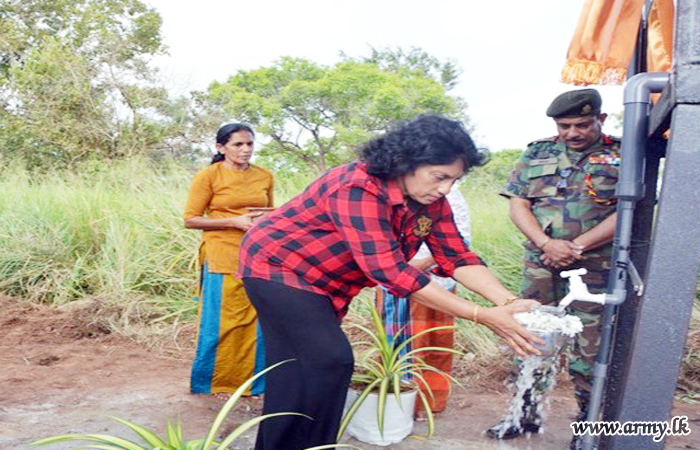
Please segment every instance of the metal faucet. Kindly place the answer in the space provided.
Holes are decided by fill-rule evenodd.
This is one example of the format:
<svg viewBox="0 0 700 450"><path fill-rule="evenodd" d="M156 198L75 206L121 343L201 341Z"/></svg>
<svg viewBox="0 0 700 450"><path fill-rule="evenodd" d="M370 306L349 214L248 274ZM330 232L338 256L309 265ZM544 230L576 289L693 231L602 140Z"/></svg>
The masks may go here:
<svg viewBox="0 0 700 450"><path fill-rule="evenodd" d="M606 294L593 294L589 292L587 286L583 281L581 277L587 273L587 269L583 268L561 272L561 277L569 279L569 291L565 297L559 302L558 309L563 310L574 301L582 301L600 304L605 304Z"/></svg>

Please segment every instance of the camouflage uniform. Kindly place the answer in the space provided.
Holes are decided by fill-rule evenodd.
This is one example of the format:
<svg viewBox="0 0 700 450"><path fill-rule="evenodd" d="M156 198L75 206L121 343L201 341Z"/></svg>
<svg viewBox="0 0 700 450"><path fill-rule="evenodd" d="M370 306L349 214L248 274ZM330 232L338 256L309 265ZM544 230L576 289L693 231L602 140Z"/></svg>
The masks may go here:
<svg viewBox="0 0 700 450"><path fill-rule="evenodd" d="M530 144L515 167L501 195L508 197L526 198L532 202L532 211L545 233L553 239L572 240L597 225L615 211L614 193L620 164L619 139L603 135L596 143L581 152L569 149L555 137L534 142ZM522 297L539 300L544 304L555 304L567 294L568 281L560 277L561 271L584 267L589 272L582 278L592 293L605 293L612 252L612 243L585 253L585 259L562 269L547 267L540 260L543 252L528 240L525 244ZM585 396L590 390L591 373L600 337L600 317L603 306L582 302L573 302L569 309L583 320L584 331L578 335L569 351L569 367L579 396Z"/></svg>

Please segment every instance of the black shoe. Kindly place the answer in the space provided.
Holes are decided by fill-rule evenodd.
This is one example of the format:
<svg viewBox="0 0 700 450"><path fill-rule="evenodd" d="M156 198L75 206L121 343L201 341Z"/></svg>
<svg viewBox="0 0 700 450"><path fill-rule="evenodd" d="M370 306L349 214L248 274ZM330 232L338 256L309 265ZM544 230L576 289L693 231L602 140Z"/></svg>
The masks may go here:
<svg viewBox="0 0 700 450"><path fill-rule="evenodd" d="M590 400L590 392L577 388L575 391L575 396L579 409L576 419L576 421L586 421Z"/></svg>
<svg viewBox="0 0 700 450"><path fill-rule="evenodd" d="M578 436L574 435L571 441L569 449L572 450L582 450L583 448L583 441L581 436Z"/></svg>
<svg viewBox="0 0 700 450"><path fill-rule="evenodd" d="M486 434L491 438L504 440L515 438L527 433L538 433L540 429L541 418L537 411L537 404L532 397L532 389L527 389L523 395L522 415L518 426L509 420L504 420L486 430Z"/></svg>
<svg viewBox="0 0 700 450"><path fill-rule="evenodd" d="M504 440L516 438L527 433L538 433L540 429L540 425L538 423L527 421L521 421L520 428L508 421L502 421L486 430L486 434L491 438Z"/></svg>

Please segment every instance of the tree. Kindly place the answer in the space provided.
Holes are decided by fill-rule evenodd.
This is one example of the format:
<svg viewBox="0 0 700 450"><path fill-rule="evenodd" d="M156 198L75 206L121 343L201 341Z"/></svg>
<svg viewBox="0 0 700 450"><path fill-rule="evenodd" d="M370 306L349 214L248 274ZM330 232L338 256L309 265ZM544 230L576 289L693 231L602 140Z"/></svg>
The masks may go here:
<svg viewBox="0 0 700 450"><path fill-rule="evenodd" d="M350 61L356 61L376 64L383 70L399 73L402 72L412 72L419 75L430 77L437 81L448 91L454 88L456 84L461 71L452 61L443 62L419 48L412 47L410 51L406 52L400 47L395 49L387 48L380 50L371 47L371 55L367 57L363 57L356 59L350 58L341 51L341 56Z"/></svg>
<svg viewBox="0 0 700 450"><path fill-rule="evenodd" d="M173 126L171 117L164 114L172 111L166 91L157 85L156 72L148 66L148 57L165 51L160 35L161 17L156 11L137 0L0 0L0 151L22 157L34 165L43 164L70 166L89 158L121 158L160 147Z"/></svg>
<svg viewBox="0 0 700 450"><path fill-rule="evenodd" d="M3 72L14 62L22 60L24 55L31 49L41 45L45 38L50 37L57 38L66 44L82 53L109 59L117 59L123 62L136 61L140 55L156 53L162 49L160 30L162 20L157 12L137 0L3 0L0 4L0 28L4 33L0 52Z"/></svg>
<svg viewBox="0 0 700 450"><path fill-rule="evenodd" d="M42 46L24 55L22 64L13 64L8 71L13 98L17 105L6 109L3 119L5 143L12 136L12 145L6 147L6 152L20 151L29 162L36 165L48 160L69 165L86 157L88 152L113 147L110 122L111 112L105 102L107 93L98 86L93 86L90 81L95 77L87 60L62 46L55 39L46 38ZM31 148L31 152L24 151Z"/></svg>
<svg viewBox="0 0 700 450"><path fill-rule="evenodd" d="M438 113L464 120L464 103L461 99L447 95L445 87L428 73L406 66L400 61L390 67L383 67L379 60L363 61L346 59L329 68L301 58L282 57L271 66L249 71L240 71L224 83L212 83L205 96L209 114L223 119L227 117L251 124L258 133L268 137L259 152L262 163L277 171L311 169L318 173L353 158L355 148L373 135L386 129L391 123L412 118L421 113Z"/></svg>

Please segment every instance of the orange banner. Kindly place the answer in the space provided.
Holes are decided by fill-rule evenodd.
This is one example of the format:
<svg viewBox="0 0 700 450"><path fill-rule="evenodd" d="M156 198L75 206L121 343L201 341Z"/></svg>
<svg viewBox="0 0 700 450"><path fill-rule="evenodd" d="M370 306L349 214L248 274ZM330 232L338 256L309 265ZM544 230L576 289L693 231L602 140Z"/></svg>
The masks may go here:
<svg viewBox="0 0 700 450"><path fill-rule="evenodd" d="M584 7L567 54L567 61L562 73L562 82L578 85L599 84L621 84L625 81L629 64L633 55L645 0L587 0ZM670 71L672 50L674 9L673 0L654 0L648 19L648 71Z"/></svg>
<svg viewBox="0 0 700 450"><path fill-rule="evenodd" d="M647 72L670 72L672 68L673 38L674 17L675 13L673 0L654 0L648 16L648 26L647 67Z"/></svg>

